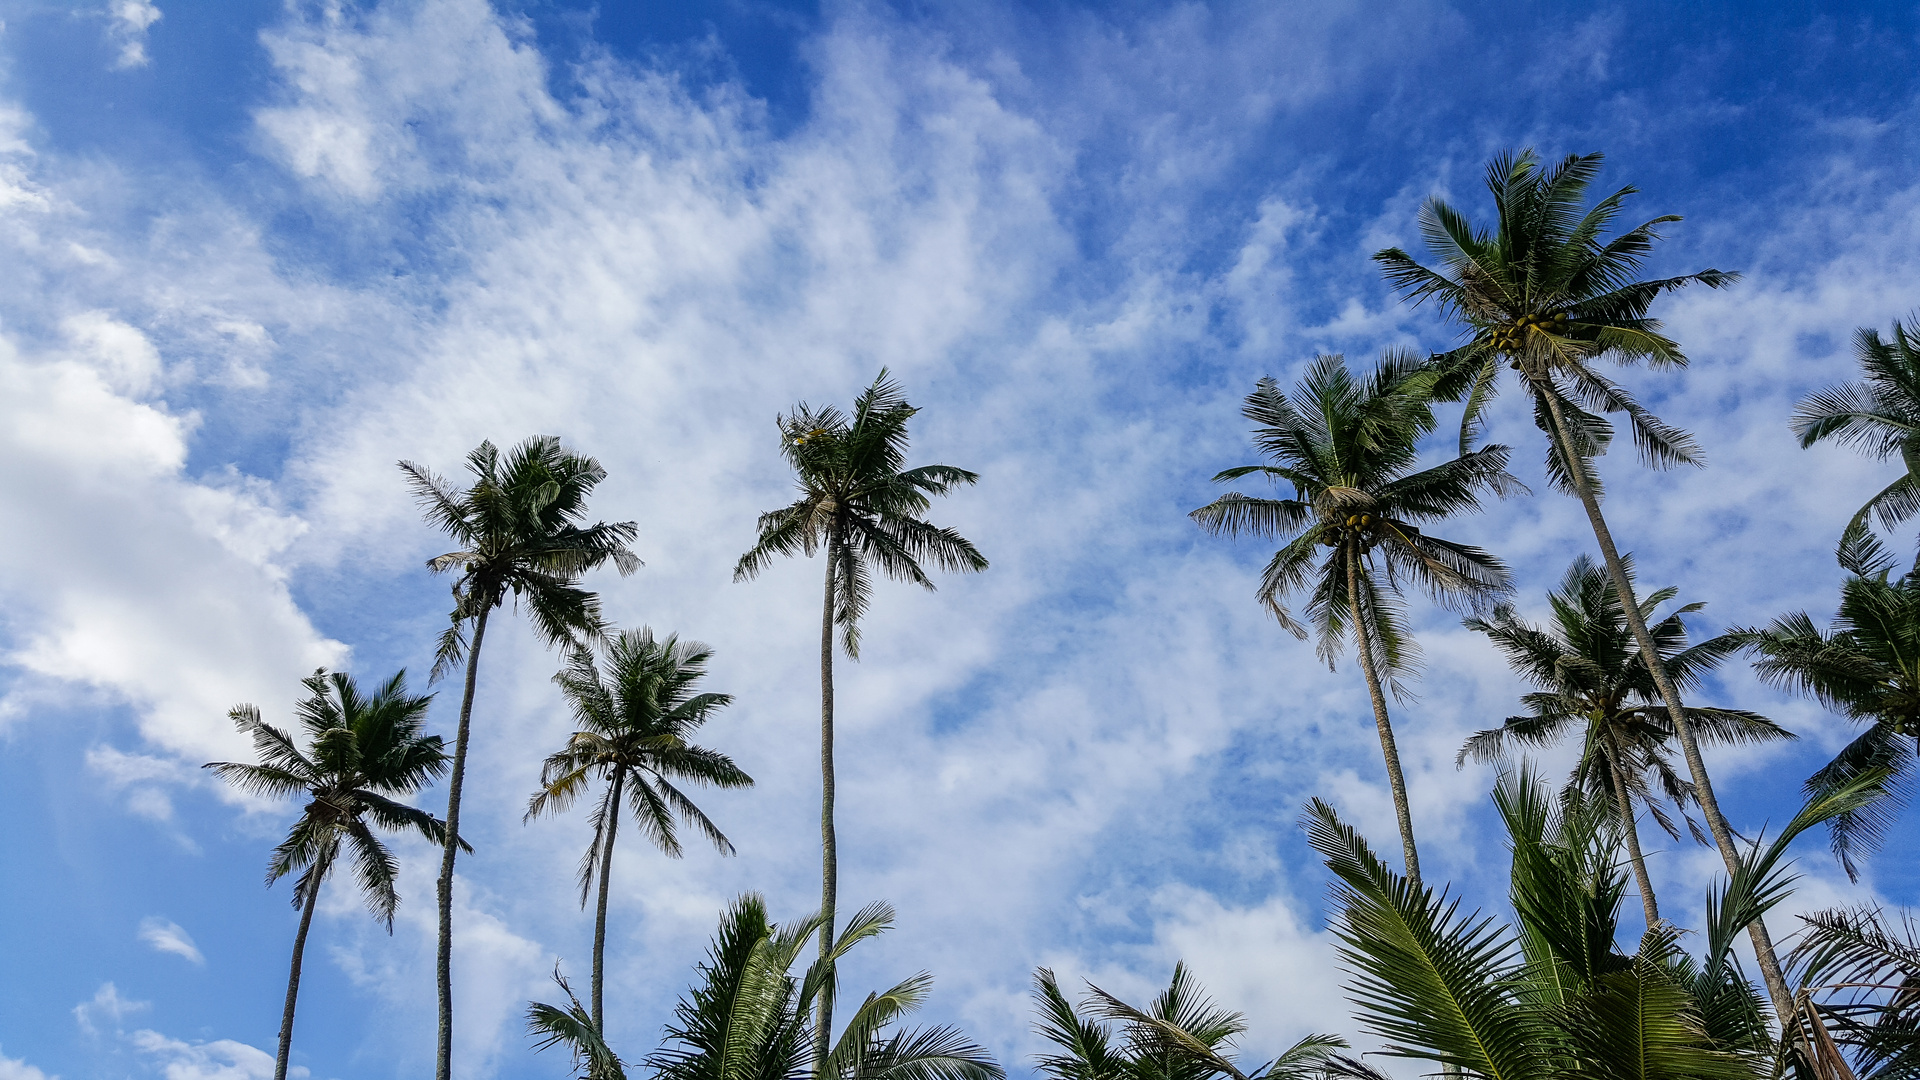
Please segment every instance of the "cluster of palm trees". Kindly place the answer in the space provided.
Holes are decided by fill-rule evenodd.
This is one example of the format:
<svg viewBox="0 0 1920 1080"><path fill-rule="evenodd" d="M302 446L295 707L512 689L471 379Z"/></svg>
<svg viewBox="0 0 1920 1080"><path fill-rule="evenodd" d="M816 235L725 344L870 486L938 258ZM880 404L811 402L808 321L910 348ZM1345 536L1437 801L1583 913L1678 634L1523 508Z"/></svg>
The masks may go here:
<svg viewBox="0 0 1920 1080"><path fill-rule="evenodd" d="M1649 313L1657 297L1693 284L1722 289L1738 276L1717 270L1646 280L1639 271L1670 215L1607 236L1633 189L1628 186L1587 204L1601 155L1572 156L1549 168L1529 152L1496 156L1486 172L1496 219L1488 229L1438 198L1424 204L1418 221L1436 268L1394 247L1375 255L1388 281L1413 305L1431 301L1465 338L1455 349L1423 358L1390 351L1370 374L1354 375L1340 356L1320 356L1290 394L1264 378L1244 402L1264 463L1221 471L1216 482L1257 475L1292 488L1291 499L1229 493L1191 514L1209 532L1281 539L1261 578L1258 600L1298 637L1312 629L1330 666L1351 638L1371 700L1400 834L1405 876L1393 875L1326 806L1315 803L1308 831L1334 873L1361 1020L1404 1053L1488 1077L1565 1066L1581 1022L1623 1007L1606 995L1663 993L1690 1046L1731 1053L1798 1042L1798 1067L1845 1061L1818 1048L1826 1030L1807 981L1796 991L1762 916L1786 887L1757 867L1761 848L1741 842L1722 814L1700 746L1794 737L1753 711L1685 704L1712 668L1746 650L1764 680L1808 693L1868 729L1807 781L1808 807L1789 834L1824 821L1847 873L1882 841L1900 808L1920 732L1920 562L1899 580L1868 519L1891 528L1920 510L1920 336L1896 322L1891 340L1862 329L1856 341L1866 380L1821 391L1802 403L1791 424L1804 447L1831 438L1908 467L1843 530L1837 558L1849 575L1833 629L1822 632L1804 612L1688 646L1683 606L1653 620L1676 590L1637 594L1631 557L1620 552L1601 507L1602 485L1595 463L1616 434L1606 414L1624 416L1643 461L1658 468L1703 463L1692 437L1650 413L1597 367L1603 362L1681 368L1687 358ZM1522 969L1504 968L1508 940L1488 922L1456 923L1444 896L1422 886L1412 812L1383 687L1399 692L1418 664L1405 619L1405 583L1459 610L1536 690L1522 699L1527 712L1469 738L1460 755L1495 760L1578 733L1585 745L1554 815L1539 808L1529 780L1499 796L1514 842ZM1524 489L1506 470L1507 446L1475 446L1505 366L1531 400L1551 484L1581 501L1602 561L1579 555L1549 600L1552 625L1535 627L1515 614L1507 569L1496 555L1422 530ZM1731 978L1730 935L1748 934L1773 1013L1785 1026L1780 1040L1713 1031L1703 1018L1723 992L1677 950L1674 925L1662 919L1635 825L1640 807L1676 839L1680 833L1664 802L1705 842L1686 807L1697 806L1728 871L1711 978ZM1462 1000L1440 1005L1414 1038L1418 995L1463 992L1446 981L1477 964L1487 1002L1541 1017L1537 980L1560 979L1567 964L1596 982L1559 988L1533 1062L1464 1049L1494 1035L1522 1042L1539 1034L1496 1009L1473 1031ZM1613 950L1614 846L1624 843L1649 935L1634 958ZM1882 986L1876 1022L1920 1024L1920 962L1908 927L1905 988ZM1464 402L1457 456L1417 472L1419 442L1435 429L1434 402ZM1893 946L1877 912L1826 914L1826 931ZM1550 863L1573 884L1549 906L1521 890ZM1680 1056L1664 1065L1685 1074L1712 1068ZM1306 624L1282 600L1304 591ZM1595 1046L1626 1035L1595 1027ZM1583 926L1582 943L1550 941Z"/></svg>
<svg viewBox="0 0 1920 1080"><path fill-rule="evenodd" d="M511 598L545 644L565 651L555 681L577 727L564 746L546 758L525 819L564 811L595 786L591 840L578 871L582 907L597 894L588 1007L580 1007L563 975L555 973L573 1008L533 1003L529 1019L550 1041L563 1037L588 1059L604 1042L605 945L613 856L623 813L664 854L680 856L679 823L689 824L725 854L732 843L682 788L688 783L738 789L754 782L727 754L693 744L695 732L733 700L726 694L697 691L713 651L702 643L611 627L583 575L610 562L624 575L638 568L635 522L588 523L587 499L606 473L594 459L567 450L558 438L537 435L503 453L486 441L467 456L470 484L461 488L413 462L399 465L428 520L455 541L455 550L428 560L432 572L454 574L452 612L436 651L433 680L465 667L453 752L422 728L431 696L408 696L403 671L369 699L346 673L319 672L306 681L313 696L298 707L308 746L243 704L229 715L255 741L258 763L212 763L208 767L258 795L311 798L272 858L266 881L301 870L293 901L301 908L278 1047L276 1080L287 1072L302 957L317 894L343 844L353 851L367 903L391 929L398 865L372 829L412 828L443 847L437 891L437 1077L446 1080L452 1072L453 874L458 853L473 850L461 835L460 820L480 661L490 617ZM751 579L776 556L824 552L826 567L821 644L822 907L805 926L818 940L822 980L797 1000L814 1076L839 1067L840 1045L831 1041L835 958L858 939L879 932L892 915L870 908L841 934L835 924L837 850L834 831L833 658L836 626L841 647L857 658L860 620L871 600L874 571L933 589L927 568L979 572L988 562L965 537L924 520L931 499L977 477L944 464L907 468L908 422L916 411L884 369L847 412L799 404L778 420L783 448L802 494L793 504L760 516L758 541L739 560L735 579ZM862 1008L840 1042L878 1039L895 1017L924 996L924 980L882 996L892 1005ZM394 801L443 776L449 781L445 819ZM938 1039L892 1051L900 1060L942 1063L953 1056ZM595 1075L617 1075L620 1062L609 1053Z"/></svg>
<svg viewBox="0 0 1920 1080"><path fill-rule="evenodd" d="M1262 463L1221 471L1217 482L1259 476L1291 488L1291 498L1228 493L1191 514L1209 532L1280 540L1258 583L1259 602L1331 666L1351 639L1367 689L1400 835L1401 873L1317 799L1303 825L1334 876L1332 915L1359 1023L1397 1054L1478 1076L1760 1077L1790 1066L1802 1078L1902 1080L1920 1068L1920 947L1913 926L1867 908L1811 916L1795 950L1783 958L1762 917L1791 891L1787 843L1823 823L1849 875L1888 837L1920 738L1920 560L1902 576L1870 524L1892 527L1920 512L1920 333L1861 331L1857 344L1866 379L1808 397L1792 422L1803 446L1833 439L1908 469L1845 526L1836 554L1848 577L1830 630L1801 613L1692 644L1672 587L1642 594L1604 516L1597 464L1623 415L1643 461L1658 468L1702 463L1691 436L1650 413L1600 369L1603 362L1681 368L1687 357L1650 314L1655 299L1692 284L1722 289L1738 277L1718 270L1652 280L1639 273L1669 215L1608 236L1634 188L1588 201L1601 155L1571 156L1550 168L1529 152L1497 156L1487 170L1496 221L1486 228L1437 198L1419 212L1434 268L1395 248L1374 257L1411 304L1430 302L1463 333L1459 347L1427 357L1391 351L1368 373L1322 355L1290 391L1265 378L1244 401ZM392 926L397 866L375 831L411 829L440 844L437 1078L451 1078L453 883L474 704L488 619L511 598L564 663L555 680L577 729L545 762L525 818L562 812L591 792L593 836L579 867L580 902L597 901L587 1003L556 968L565 1004L532 1003L528 1020L542 1047L566 1046L582 1078L624 1080L628 1064L605 1040L605 953L611 868L623 816L665 854L679 856L683 824L726 853L733 845L683 789L753 783L729 757L691 741L732 699L699 689L712 649L696 642L612 628L583 576L605 564L633 573L635 523L588 522L587 499L605 471L548 436L501 451L485 442L468 456L465 488L410 463L400 465L425 514L456 546L427 565L456 579L432 677L465 671L453 749L423 730L429 697L409 695L402 672L369 697L345 673L316 673L298 710L306 745L244 705L232 711L260 761L209 766L258 794L311 799L270 861L268 883L295 872L296 933L275 1080L286 1073L302 954L320 885L344 852L375 915ZM817 913L780 925L752 893L732 904L647 1070L665 1080L993 1080L1004 1075L983 1049L953 1028L899 1029L928 991L924 972L865 999L836 1030L837 961L894 919L883 903L838 920L833 667L837 649L856 659L876 573L933 589L929 571L981 572L988 562L964 536L926 521L931 501L977 479L959 467L907 465L909 402L884 369L847 412L800 403L776 421L799 497L764 515L734 579L751 580L780 556L824 555L820 647L821 903ZM1459 900L1423 882L1409 794L1389 708L1420 670L1404 596L1409 585L1463 615L1531 686L1521 713L1469 738L1459 755L1497 762L1577 735L1582 753L1557 798L1524 764L1505 772L1494 797L1511 840L1513 925L1459 912ZM1183 966L1162 996L1138 1009L1093 986L1078 1010L1044 968L1035 978L1038 1031L1057 1048L1038 1062L1052 1080L1294 1080L1381 1076L1335 1036L1311 1036L1259 1067L1244 1067L1230 1052L1245 1020L1211 1003ZM1867 729L1806 783L1807 804L1773 841L1740 838L1722 813L1700 748L1794 737L1752 710L1687 703L1716 667L1745 652L1763 679L1808 694ZM1508 472L1509 447L1477 444L1505 369L1532 404L1551 484L1580 500L1600 556L1579 555L1548 599L1550 622L1534 626L1515 611L1509 569L1495 553L1434 534L1451 518L1528 490ZM1636 824L1642 811L1669 835L1713 843L1727 868L1703 921L1704 957L1682 951L1680 927L1662 916ZM1445 403L1463 404L1457 454L1423 469L1420 451ZM1647 931L1632 952L1616 942L1630 875ZM399 801L444 775L449 799L444 820ZM1748 983L1733 948L1746 935L1762 981Z"/></svg>

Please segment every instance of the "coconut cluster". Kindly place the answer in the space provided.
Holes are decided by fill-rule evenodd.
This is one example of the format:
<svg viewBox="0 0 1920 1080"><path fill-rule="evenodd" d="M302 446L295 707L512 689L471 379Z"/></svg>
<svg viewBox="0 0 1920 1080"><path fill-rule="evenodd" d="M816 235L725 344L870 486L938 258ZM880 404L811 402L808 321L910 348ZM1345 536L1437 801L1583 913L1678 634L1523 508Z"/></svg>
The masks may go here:
<svg viewBox="0 0 1920 1080"><path fill-rule="evenodd" d="M1536 330L1545 335L1564 336L1569 326L1569 321L1564 311L1542 315L1530 313L1522 315L1508 324L1491 328L1487 334L1486 342L1489 347L1502 352L1518 352L1530 331Z"/></svg>

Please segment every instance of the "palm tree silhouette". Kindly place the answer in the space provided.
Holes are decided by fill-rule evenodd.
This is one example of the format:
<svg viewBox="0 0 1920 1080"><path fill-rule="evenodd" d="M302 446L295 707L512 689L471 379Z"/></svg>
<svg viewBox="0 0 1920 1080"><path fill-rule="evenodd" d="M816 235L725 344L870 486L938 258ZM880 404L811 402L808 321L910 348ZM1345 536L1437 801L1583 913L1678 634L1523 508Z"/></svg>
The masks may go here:
<svg viewBox="0 0 1920 1080"><path fill-rule="evenodd" d="M275 798L306 797L310 800L271 858L266 879L268 886L290 873L298 873L292 901L302 912L294 943L275 1068L275 1080L285 1080L305 945L320 889L344 847L349 849L365 901L374 915L390 929L399 898L394 890L398 863L373 830L412 830L439 844L452 838L444 824L424 811L396 800L414 793L446 772L449 764L440 736L421 734L431 697L407 694L404 671L396 674L371 696L363 696L349 674L322 670L302 681L310 696L295 707L307 741L304 750L289 732L266 723L254 705L240 704L228 713L238 729L252 739L258 763L211 762L204 766L244 791Z"/></svg>
<svg viewBox="0 0 1920 1080"><path fill-rule="evenodd" d="M1435 425L1427 399L1433 376L1411 355L1389 353L1368 379L1355 379L1340 356L1319 356L1289 399L1270 378L1261 380L1242 410L1255 425L1254 443L1274 464L1242 466L1220 472L1216 483L1256 474L1294 486L1292 499L1264 499L1231 492L1190 514L1208 532L1230 535L1245 533L1285 540L1263 571L1258 598L1286 629L1304 640L1308 630L1280 603L1283 596L1312 586L1305 612L1318 637L1318 654L1332 667L1346 635L1352 633L1370 696L1410 878L1419 881L1419 865L1404 777L1382 687L1383 681L1401 695L1400 679L1416 665L1417 648L1406 632L1400 582L1411 579L1444 605L1486 604L1509 590L1507 568L1489 552L1426 534L1420 527L1476 508L1483 490L1504 494L1518 485L1505 471L1508 448L1493 445L1418 472L1416 442Z"/></svg>
<svg viewBox="0 0 1920 1080"><path fill-rule="evenodd" d="M776 557L824 552L826 563L820 644L822 813L822 897L819 945L821 957L833 952L837 890L834 749L833 630L838 625L847 655L857 660L860 640L859 622L871 600L873 567L890 577L935 589L923 561L947 571L980 572L989 564L972 543L953 530L932 525L923 518L932 498L978 480L974 473L944 464L905 468L909 440L907 422L917 412L884 369L854 402L851 418L832 407L815 409L802 402L777 420L785 453L802 494L790 505L759 515L757 543L735 564L734 580L752 580ZM834 1000L830 986L817 1000L815 1071L824 1068Z"/></svg>
<svg viewBox="0 0 1920 1080"><path fill-rule="evenodd" d="M576 584L584 573L610 560L625 575L641 564L627 546L638 533L634 522L585 524L587 495L607 474L594 459L567 451L555 436L533 436L501 455L491 442L484 442L466 458L473 484L461 491L417 464L399 463L427 520L449 534L460 547L427 562L434 573L458 572L449 627L440 638L433 675L436 680L465 660L466 672L449 786L447 819L450 837L457 834L479 659L490 613L510 596L525 604L536 632L550 647L603 633L597 596ZM439 926L436 966L438 1021L436 1080L450 1080L452 1037L452 887L456 850L451 840L444 846L437 891Z"/></svg>
<svg viewBox="0 0 1920 1080"><path fill-rule="evenodd" d="M750 787L752 779L724 754L691 744L690 738L715 712L732 702L729 694L691 692L703 675L712 650L700 642L681 642L675 635L658 642L650 629L620 634L604 647L604 673L591 648L576 647L555 679L580 726L564 747L543 761L540 791L531 798L526 818L565 811L596 779L606 785L592 812L594 835L579 868L582 907L597 878L598 886L590 994L590 1018L597 1029L603 1024L604 954L611 868L623 796L640 830L661 850L674 858L682 854L675 819L687 820L725 854L734 852L731 842L673 781L692 782L726 788Z"/></svg>

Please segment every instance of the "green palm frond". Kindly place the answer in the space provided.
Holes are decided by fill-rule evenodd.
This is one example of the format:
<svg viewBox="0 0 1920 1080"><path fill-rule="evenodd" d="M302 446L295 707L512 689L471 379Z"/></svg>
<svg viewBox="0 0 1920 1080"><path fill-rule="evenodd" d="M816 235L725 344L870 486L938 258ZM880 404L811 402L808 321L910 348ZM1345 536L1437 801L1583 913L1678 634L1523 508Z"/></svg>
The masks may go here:
<svg viewBox="0 0 1920 1080"><path fill-rule="evenodd" d="M656 1076L673 1080L798 1080L810 1074L814 1005L818 995L830 992L834 967L852 946L885 930L892 922L892 908L880 903L864 908L827 958L813 962L802 977L792 970L821 921L816 915L779 928L770 923L763 899L749 893L728 906L694 986L680 1000L668 1029L668 1041L645 1062ZM1003 1080L1004 1074L984 1050L951 1027L896 1030L899 1021L923 1002L932 980L922 973L866 998L837 1039L827 1060L827 1076L834 1080Z"/></svg>
<svg viewBox="0 0 1920 1080"><path fill-rule="evenodd" d="M529 1003L527 1014L529 1033L536 1038L535 1051L543 1051L562 1044L569 1049L579 1080L626 1080L625 1063L606 1044L603 1034L556 965L553 977L569 1001L565 1008L537 1001Z"/></svg>
<svg viewBox="0 0 1920 1080"><path fill-rule="evenodd" d="M1361 1025L1386 1041L1386 1055L1436 1060L1490 1080L1523 1080L1544 1074L1533 1047L1543 1038L1538 1017L1512 1000L1506 988L1520 973L1515 941L1489 916L1461 915L1457 899L1415 887L1385 866L1354 830L1317 799L1310 804L1304 823L1310 842L1339 880L1333 887L1334 933L1341 943L1340 954L1354 977L1347 987Z"/></svg>

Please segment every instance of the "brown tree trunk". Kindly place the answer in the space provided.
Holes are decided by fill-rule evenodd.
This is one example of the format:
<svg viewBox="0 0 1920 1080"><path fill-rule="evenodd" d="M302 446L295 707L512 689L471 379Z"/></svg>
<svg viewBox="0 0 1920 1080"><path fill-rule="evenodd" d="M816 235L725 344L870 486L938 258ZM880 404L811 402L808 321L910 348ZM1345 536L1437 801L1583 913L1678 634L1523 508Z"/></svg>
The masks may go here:
<svg viewBox="0 0 1920 1080"><path fill-rule="evenodd" d="M600 857L598 895L592 962L591 985L591 1009L593 1025L604 1040L605 1034L603 1023L603 984L605 941L611 867L625 775L625 769L616 772L611 783L605 836Z"/></svg>
<svg viewBox="0 0 1920 1080"><path fill-rule="evenodd" d="M1737 872L1741 859L1730 829L1718 805L1711 782L1679 696L1657 652L1597 498L1584 473L1577 466L1583 460L1574 453L1557 393L1551 386L1543 388L1536 383L1531 388L1545 406L1554 428L1550 436L1557 442L1568 473L1594 533L1610 575L1619 594L1627 622L1672 721L1694 784L1696 797L1730 875ZM1784 1018L1791 1013L1792 999L1764 919L1759 917L1747 927L1765 983L1778 1017Z"/></svg>
<svg viewBox="0 0 1920 1080"><path fill-rule="evenodd" d="M1631 800L1623 774L1622 753L1614 730L1608 721L1603 720L1606 752L1614 791L1637 887L1640 891L1647 928L1651 930L1660 920L1655 896L1637 834L1637 826Z"/></svg>
<svg viewBox="0 0 1920 1080"><path fill-rule="evenodd" d="M820 762L822 785L821 831L822 839L822 896L819 946L821 958L825 960L834 948L837 889L837 850L834 819L835 782L834 755L833 627L834 623L836 571L840 548L837 538L830 538L826 550L826 567L820 648L821 706ZM813 1072L816 1080L823 1080L830 1045L835 981L830 975L819 995Z"/></svg>
<svg viewBox="0 0 1920 1080"><path fill-rule="evenodd" d="M1408 881L1418 890L1422 884L1405 783L1384 696L1371 649L1371 636L1359 598L1358 553L1349 551L1342 554L1345 559L1350 611L1353 622L1357 650L1371 700L1403 845L1403 854Z"/></svg>
<svg viewBox="0 0 1920 1080"><path fill-rule="evenodd" d="M479 658L491 606L482 604L470 648L450 778L441 871L436 883L438 906L438 940L436 958L436 977L438 994L436 1080L451 1080L452 1024L451 954L452 942L452 887L456 855L459 845L459 816Z"/></svg>
<svg viewBox="0 0 1920 1080"><path fill-rule="evenodd" d="M274 1080L286 1080L290 1057L290 1048L305 944L317 902L317 896L327 869L326 863L322 861L313 866L313 886L306 897L293 948L288 985L279 1037Z"/></svg>

